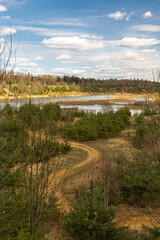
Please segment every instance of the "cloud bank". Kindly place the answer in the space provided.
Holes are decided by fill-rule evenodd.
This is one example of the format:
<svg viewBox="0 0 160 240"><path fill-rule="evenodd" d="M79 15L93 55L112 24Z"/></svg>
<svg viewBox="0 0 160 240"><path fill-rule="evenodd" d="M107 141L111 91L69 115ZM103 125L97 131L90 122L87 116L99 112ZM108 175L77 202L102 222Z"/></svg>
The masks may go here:
<svg viewBox="0 0 160 240"><path fill-rule="evenodd" d="M46 46L52 48L64 49L80 51L103 48L105 45L103 41L91 40L86 38L82 38L77 36L72 36L74 37L54 37L49 39L45 39L41 42Z"/></svg>

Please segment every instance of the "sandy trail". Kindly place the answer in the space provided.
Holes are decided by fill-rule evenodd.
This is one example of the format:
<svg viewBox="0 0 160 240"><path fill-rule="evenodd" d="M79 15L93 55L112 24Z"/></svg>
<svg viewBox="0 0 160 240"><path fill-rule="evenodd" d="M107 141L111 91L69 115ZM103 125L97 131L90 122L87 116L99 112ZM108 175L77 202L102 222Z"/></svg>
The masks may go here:
<svg viewBox="0 0 160 240"><path fill-rule="evenodd" d="M102 156L101 152L100 152L97 150L93 148L86 145L80 143L70 142L71 146L77 148L81 149L87 152L88 154L88 156L86 160L72 167L72 171L78 169L78 168L83 166L92 161L95 162L101 159Z"/></svg>
<svg viewBox="0 0 160 240"><path fill-rule="evenodd" d="M86 160L75 165L71 168L69 170L65 169L64 169L60 171L55 175L55 173L54 173L50 175L50 179L53 179L50 183L49 191L51 192L52 190L52 193L54 188L55 190L57 198L58 196L60 208L62 212L67 211L65 212L69 211L69 206L70 202L66 199L62 192L62 189L61 189L64 183L66 178L70 177L75 174L78 169L82 167L83 167L89 163L93 163L93 164L101 159L102 155L99 151L91 147L81 143L77 142L72 142L68 141L71 145L71 147L81 149L87 152L87 158L85 159ZM43 134L41 134L41 138L45 138L46 136ZM38 133L34 136L36 137L40 137L40 135ZM61 142L64 140L58 140ZM29 134L32 135L32 133Z"/></svg>
<svg viewBox="0 0 160 240"><path fill-rule="evenodd" d="M83 150L87 152L88 154L88 155L85 161L82 162L73 166L69 171L67 174L66 170L63 170L58 173L55 179L54 179L52 184L54 185L56 182L56 185L60 186L60 182L64 181L63 182L63 183L65 182L65 178L72 177L70 176L74 175L79 168L83 167L89 163L93 162L93 164L101 159L102 155L99 151L93 148L88 146L81 143L72 142L68 142L71 144L71 147L78 148ZM67 213L69 210L69 205L71 202L67 199L65 197L62 192L61 188L58 188L57 192L56 193L57 198L58 196L60 207L62 212L66 211Z"/></svg>

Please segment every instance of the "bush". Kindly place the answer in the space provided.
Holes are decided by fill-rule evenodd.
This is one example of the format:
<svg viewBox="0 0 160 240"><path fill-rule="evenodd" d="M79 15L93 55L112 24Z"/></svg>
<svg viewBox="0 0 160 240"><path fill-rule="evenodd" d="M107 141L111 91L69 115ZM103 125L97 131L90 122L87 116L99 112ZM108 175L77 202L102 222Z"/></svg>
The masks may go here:
<svg viewBox="0 0 160 240"><path fill-rule="evenodd" d="M72 122L75 118L76 117L83 117L88 116L86 115L88 114L83 111L75 111L67 110L66 112L62 113L61 118L62 121L68 122Z"/></svg>
<svg viewBox="0 0 160 240"><path fill-rule="evenodd" d="M60 119L61 115L61 110L59 105L50 103L43 106L43 108L41 109L37 106L33 104L29 103L26 104L20 107L18 116L26 125L29 129L34 130L41 129L45 129L48 133L53 134L55 134L57 130L57 126L56 122Z"/></svg>
<svg viewBox="0 0 160 240"><path fill-rule="evenodd" d="M19 110L18 116L20 120L21 119L27 126L27 127L32 128L34 124L34 128L35 127L36 117L37 119L39 112L40 114L40 108L37 106L33 104L30 103L32 102L28 103L27 103L20 107Z"/></svg>
<svg viewBox="0 0 160 240"><path fill-rule="evenodd" d="M145 233L146 234L142 234L142 239L145 240L160 240L160 228L157 227L153 228L144 227Z"/></svg>
<svg viewBox="0 0 160 240"><path fill-rule="evenodd" d="M98 240L107 239L109 240L114 239L118 239L118 229L115 228L115 224L113 221L115 214L115 208L112 207L108 208L107 205L107 197L104 188L99 182L94 186L92 181L89 188L91 189L85 190L80 190L76 193L74 202L71 206L71 211L65 215L65 221L64 225L67 232L69 232L74 239L78 239L85 240L94 239Z"/></svg>
<svg viewBox="0 0 160 240"><path fill-rule="evenodd" d="M23 159L20 152L23 147L25 147L25 143L28 137L27 133L25 130L24 124L20 121L12 118L6 118L1 122L0 123L0 130L1 134L0 139L0 146L1 150L0 161L0 165L2 165L8 162L8 159L10 159L9 163L8 164L9 167L13 167L15 163L24 161L23 160Z"/></svg>
<svg viewBox="0 0 160 240"><path fill-rule="evenodd" d="M129 164L128 168L124 170L126 171L122 175L120 179L120 188L123 201L133 204L139 204L146 205L146 204L151 202L152 201L159 201L160 199L160 165L158 161L147 163L143 161L143 162L139 163L135 163Z"/></svg>
<svg viewBox="0 0 160 240"><path fill-rule="evenodd" d="M142 114L145 116L153 116L157 114L158 112L156 109L147 107L143 110Z"/></svg>
<svg viewBox="0 0 160 240"><path fill-rule="evenodd" d="M66 124L66 125L62 130L63 134L69 138L72 139L76 140L85 141L95 140L98 138L104 138L113 137L117 135L125 126L129 124L130 113L128 109L122 109L114 113L112 111L108 113L98 113L97 115L93 114L89 115L84 115L84 117L76 122L75 125L70 124L72 123Z"/></svg>
<svg viewBox="0 0 160 240"><path fill-rule="evenodd" d="M49 103L47 104L45 104L41 110L41 115L43 120L46 121L58 121L60 119L61 115L61 110L60 106L56 103L57 104Z"/></svg>
<svg viewBox="0 0 160 240"><path fill-rule="evenodd" d="M3 116L5 117L3 118L13 118L13 110L11 106L12 105L7 104L6 105L0 112L0 117Z"/></svg>
<svg viewBox="0 0 160 240"><path fill-rule="evenodd" d="M149 149L155 149L154 151L157 152L157 147L156 147L160 139L159 129L160 127L160 117L159 115L153 116L150 118L145 118L143 117L145 116L141 115L136 118L136 132L134 137L133 138L133 143L135 147L140 148L144 147L146 150ZM154 153L152 150L152 154L154 154Z"/></svg>

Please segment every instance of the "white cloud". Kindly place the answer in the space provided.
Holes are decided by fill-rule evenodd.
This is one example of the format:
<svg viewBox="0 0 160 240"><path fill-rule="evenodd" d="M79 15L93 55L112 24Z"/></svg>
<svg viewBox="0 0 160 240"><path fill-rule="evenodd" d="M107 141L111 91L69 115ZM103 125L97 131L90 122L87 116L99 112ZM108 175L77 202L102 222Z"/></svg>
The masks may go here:
<svg viewBox="0 0 160 240"><path fill-rule="evenodd" d="M74 37L54 37L49 39L45 39L41 42L46 46L51 48L64 49L75 50L79 51L83 51L92 49L96 49L103 48L105 45L103 41L92 40L84 38L81 38L77 36L72 36Z"/></svg>
<svg viewBox="0 0 160 240"><path fill-rule="evenodd" d="M58 30L50 29L48 30L54 32L56 41L53 45L58 44L58 45L55 49L47 48L45 44L41 44L37 42L33 43L24 42L25 48L21 43L17 53L23 56L28 56L29 60L25 63L22 58L21 63L20 61L21 67L17 62L17 66L25 72L30 71L31 73L35 73L40 74L45 73L58 75L74 75L82 77L109 78L115 77L120 78L132 78L136 77L141 78L145 78L149 79L153 68L159 65L160 67L160 60L156 52L152 49L157 47L144 46L144 39L148 38L145 36L137 37L135 41L129 41L134 38L129 38L127 44L131 48L121 48L127 43L123 39L119 38L119 40L112 40L102 39L98 36L85 33L77 33L77 35L64 35L68 32L63 32L63 29ZM89 51L74 51L70 52L68 49L74 50L81 49L81 46L86 49L86 45L81 43L83 39L89 43L93 41L103 43L104 48L94 48ZM35 61L38 56L42 56L45 57L45 61L52 64L47 64L46 69L40 70L44 66L44 62ZM78 44L72 44L69 40L75 37L78 37ZM141 41L141 44L138 43L138 47L143 45L143 48L138 49L134 42ZM60 57L63 62L59 65L56 59ZM67 57L62 56L67 55L72 57L69 59L63 59ZM90 68L82 68L83 64L85 66L90 66ZM72 64L72 58L75 63L76 64ZM68 39L69 43L65 44ZM28 65L32 62L31 66ZM72 34L69 31L68 34ZM73 45L73 48L69 46ZM50 44L52 45L52 40ZM152 43L150 41L149 45ZM140 51L143 49L145 51ZM38 66L35 65L36 62ZM48 37L44 37L43 39ZM159 39L155 39L156 41ZM65 46L61 45L64 44Z"/></svg>
<svg viewBox="0 0 160 240"><path fill-rule="evenodd" d="M21 72L26 73L32 73L32 75L36 75L35 76L48 74L48 70L47 72L45 67L41 67L35 66L37 67L33 67L27 66L29 67L15 67L14 72L17 73L23 73Z"/></svg>
<svg viewBox="0 0 160 240"><path fill-rule="evenodd" d="M56 29L52 30L54 29L42 28L35 27L21 26L16 26L17 29L21 31L30 31L35 33L39 35L46 36L61 36L68 35L72 35L75 33L71 32L66 32L59 30Z"/></svg>
<svg viewBox="0 0 160 240"><path fill-rule="evenodd" d="M140 51L143 53L147 53L147 54L151 53L155 53L156 51L156 49L144 49Z"/></svg>
<svg viewBox="0 0 160 240"><path fill-rule="evenodd" d="M7 15L8 16L2 16L1 18L5 20L11 19L11 17Z"/></svg>
<svg viewBox="0 0 160 240"><path fill-rule="evenodd" d="M22 63L18 66L22 66L33 67L33 68L38 66L35 62L31 62L26 65L23 64L25 63Z"/></svg>
<svg viewBox="0 0 160 240"><path fill-rule="evenodd" d="M136 12L133 12L129 13L126 17L125 21L130 21L130 19L135 13Z"/></svg>
<svg viewBox="0 0 160 240"><path fill-rule="evenodd" d="M55 58L58 60L66 60L71 59L71 56L69 55L61 55Z"/></svg>
<svg viewBox="0 0 160 240"><path fill-rule="evenodd" d="M115 19L116 20L121 20L126 16L126 12L115 11L117 12L108 14L108 17L111 18Z"/></svg>
<svg viewBox="0 0 160 240"><path fill-rule="evenodd" d="M99 63L96 67L94 72L93 73L94 76L101 78L112 78L116 77L120 79L121 78L134 78L134 77L150 79L151 75L152 69L157 67L159 63L156 58L154 58L152 60L150 56L146 57L141 54L143 53L139 53L131 52L129 53L120 53L122 54L118 56L118 59L116 54L111 55L110 59L106 62L103 61Z"/></svg>
<svg viewBox="0 0 160 240"><path fill-rule="evenodd" d="M2 45L5 41L5 39L4 38L0 38L0 42Z"/></svg>
<svg viewBox="0 0 160 240"><path fill-rule="evenodd" d="M8 6L10 7L13 6L17 6L25 4L25 3L29 1L27 0L0 0L0 3L4 3Z"/></svg>
<svg viewBox="0 0 160 240"><path fill-rule="evenodd" d="M89 77L104 78L113 78L117 77L118 79L123 78L135 78L133 77L141 78L152 79L152 69L158 67L160 64L160 60L156 53L153 49L145 49L146 51L142 52L141 50L133 48L131 49L122 49L115 46L114 51L108 48L108 52L100 53L95 57L94 56L90 57L90 59L93 63L92 64L96 63L95 67L88 72ZM147 51L148 50L153 50L152 52Z"/></svg>
<svg viewBox="0 0 160 240"><path fill-rule="evenodd" d="M142 31L153 32L160 32L160 25L155 25L147 24L144 24L140 25L136 25L131 27L132 30Z"/></svg>
<svg viewBox="0 0 160 240"><path fill-rule="evenodd" d="M72 68L68 67L70 68L56 68L52 69L53 74L62 75L76 75L81 76L81 74L84 75L82 74L86 74L86 70L88 69L84 68Z"/></svg>
<svg viewBox="0 0 160 240"><path fill-rule="evenodd" d="M130 21L130 16L127 16L125 20L126 21Z"/></svg>
<svg viewBox="0 0 160 240"><path fill-rule="evenodd" d="M97 57L92 57L89 59L93 62L99 62L108 61L110 58L107 56L95 56Z"/></svg>
<svg viewBox="0 0 160 240"><path fill-rule="evenodd" d="M88 38L97 40L99 39L103 39L103 37L99 35L88 34L76 32L67 31L56 29L42 28L36 27L20 26L16 26L16 29L22 31L30 31L35 33L39 35L46 36L51 36L49 37L56 36L65 36L63 37L70 36L78 36L82 38Z"/></svg>
<svg viewBox="0 0 160 240"><path fill-rule="evenodd" d="M97 39L104 39L102 38L104 37L95 35L83 34L78 35L83 38Z"/></svg>
<svg viewBox="0 0 160 240"><path fill-rule="evenodd" d="M134 60L138 61L136 60L142 61L144 60L143 55L138 52L134 49L130 49L132 50L121 51L123 52L120 51L117 55L117 53L113 52L109 54L109 53L105 55L100 55L95 57L91 57L90 60L93 62L99 62L104 64L105 63L109 63L107 62L113 63L113 65L118 63L120 64L122 62L127 60L128 61Z"/></svg>
<svg viewBox="0 0 160 240"><path fill-rule="evenodd" d="M70 60L66 60L67 67L57 65L56 57L62 55L68 55L68 51L62 51L58 49L51 50L42 45L35 46L31 45L32 52L30 53L28 47L21 46L21 48L25 50L25 52L19 52L24 57L19 60L16 65L21 71L26 72L30 72L33 74L43 74L66 75L75 75L80 77L111 78L132 78L136 77L141 78L152 79L152 69L160 65L160 61L159 57L156 52L152 53L141 52L141 49L135 48L121 48L116 45L107 47L101 50L98 49L93 51L75 52L77 51L72 52L72 56L76 61L76 65L71 65ZM42 56L46 56L45 60L52 62L52 66L55 66L53 70L49 65L46 68L38 62L34 61L38 55L41 51ZM87 61L92 59L92 62ZM25 60L24 56L27 56ZM38 66L35 65L37 62ZM148 47L144 49L149 49ZM84 65L85 67L80 67ZM28 64L31 63L31 66Z"/></svg>
<svg viewBox="0 0 160 240"><path fill-rule="evenodd" d="M32 61L32 56L31 58L27 57L18 57L16 58L16 62L14 62L15 60L13 59L11 59L11 64L15 64L15 68L14 71L17 72L21 72L26 73L31 72L29 73L35 74L35 72L38 76L38 74L42 74L44 73L43 71L43 67L40 68L37 63L36 63Z"/></svg>
<svg viewBox="0 0 160 240"><path fill-rule="evenodd" d="M85 21L84 23L81 19L73 18L62 18L54 20L46 21L48 20L44 21L38 21L34 23L42 25L55 26L59 25L70 26L88 26L88 25Z"/></svg>
<svg viewBox="0 0 160 240"><path fill-rule="evenodd" d="M37 56L39 57L36 57L36 60L40 61L44 60L41 56Z"/></svg>
<svg viewBox="0 0 160 240"><path fill-rule="evenodd" d="M23 57L20 57L16 58L16 64L18 67L25 68L29 68L27 67L32 68L39 66L36 64L38 63L36 63L30 60L32 59L24 57Z"/></svg>
<svg viewBox="0 0 160 240"><path fill-rule="evenodd" d="M1 35L7 35L14 34L18 31L14 28L9 28L5 27L1 29Z"/></svg>
<svg viewBox="0 0 160 240"><path fill-rule="evenodd" d="M152 11L149 11L145 12L142 16L142 18L147 19L145 18L149 18L153 16L151 12Z"/></svg>
<svg viewBox="0 0 160 240"><path fill-rule="evenodd" d="M117 40L117 45L121 46L122 47L136 48L141 47L148 47L154 45L156 45L160 43L160 40L154 39L150 39L138 38L134 38L126 37L122 39L118 41Z"/></svg>
<svg viewBox="0 0 160 240"><path fill-rule="evenodd" d="M1 5L0 6L0 12L4 12L8 10L7 9L5 6Z"/></svg>

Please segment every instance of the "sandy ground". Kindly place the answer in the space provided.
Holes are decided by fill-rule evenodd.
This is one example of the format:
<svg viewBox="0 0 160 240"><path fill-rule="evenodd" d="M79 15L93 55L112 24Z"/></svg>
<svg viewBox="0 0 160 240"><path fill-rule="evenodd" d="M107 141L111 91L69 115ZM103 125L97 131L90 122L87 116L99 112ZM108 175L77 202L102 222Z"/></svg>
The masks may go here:
<svg viewBox="0 0 160 240"><path fill-rule="evenodd" d="M2 101L7 100L20 99L24 99L29 98L27 99L34 98L49 98L54 97L52 98L57 97L66 97L81 96L98 95L103 95L103 92L102 94L98 94L94 93L95 94L90 93L76 92L70 92L60 93L60 92L49 94L51 95L28 95L26 94L18 96L15 96L6 89L3 90L5 90L7 94L3 95L0 95L0 100ZM107 92L106 94L108 94Z"/></svg>
<svg viewBox="0 0 160 240"><path fill-rule="evenodd" d="M65 178L68 178L75 174L77 170L83 167L89 163L92 162L93 164L100 160L102 155L99 151L93 148L88 146L81 143L72 142L68 142L70 143L72 147L81 149L87 152L88 154L87 158L82 162L78 164L77 164L70 169L67 173L65 172L67 171L63 170L57 174L56 178L52 181L54 182L50 184L52 185L53 183L53 187L56 181L56 185L59 185L59 181L60 182L63 180L65 183ZM69 204L71 203L63 194L61 190L61 188L60 187L56 193L57 197L59 198L59 202L58 203L60 204L61 212L65 212L64 211L68 212L69 210ZM52 186L51 187L52 189Z"/></svg>
<svg viewBox="0 0 160 240"><path fill-rule="evenodd" d="M159 219L160 209L159 208L151 209L146 209L134 206L130 206L126 204L121 204L117 209L117 211L115 221L119 227L128 227L134 230L142 230L142 226L144 225L145 226L151 227L160 225L160 219L157 223L157 219Z"/></svg>
<svg viewBox="0 0 160 240"><path fill-rule="evenodd" d="M106 95L106 98L109 95L114 95L113 97L114 99L118 99L126 101L130 101L134 99L141 98L149 98L151 97L155 99L156 98L156 94L152 95L148 93L144 94L140 94L124 93L96 93L72 92L58 93L53 93L50 95L29 95L25 94L22 96L15 96L11 93L5 87L6 94L4 95L0 95L0 99L1 101L5 100L20 99L24 99L29 98L27 99L34 98L42 98L59 97L63 97L82 96L99 95Z"/></svg>

